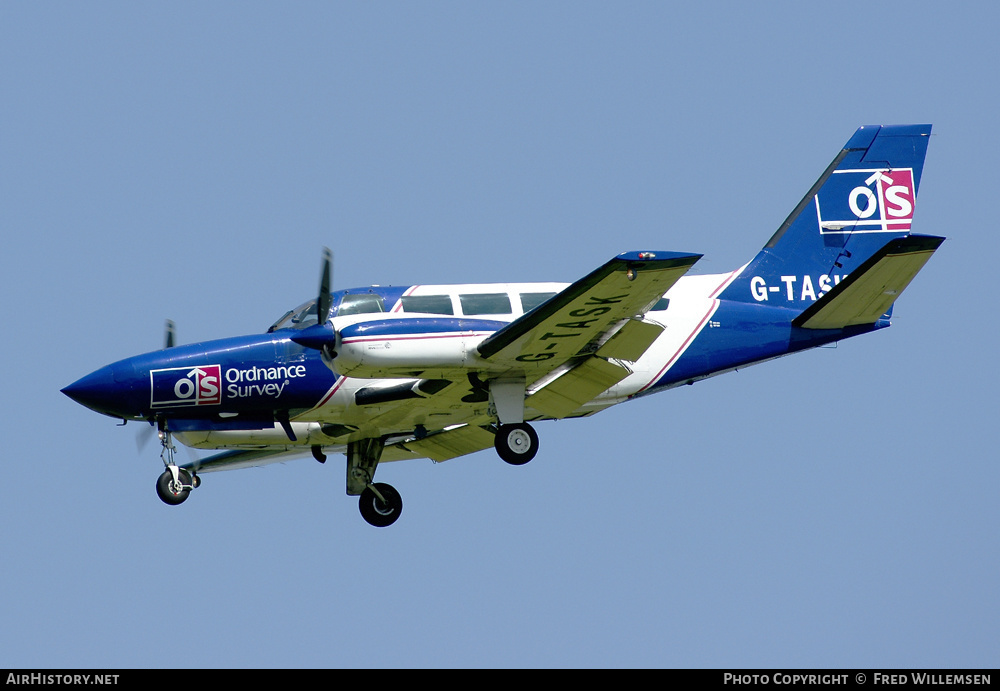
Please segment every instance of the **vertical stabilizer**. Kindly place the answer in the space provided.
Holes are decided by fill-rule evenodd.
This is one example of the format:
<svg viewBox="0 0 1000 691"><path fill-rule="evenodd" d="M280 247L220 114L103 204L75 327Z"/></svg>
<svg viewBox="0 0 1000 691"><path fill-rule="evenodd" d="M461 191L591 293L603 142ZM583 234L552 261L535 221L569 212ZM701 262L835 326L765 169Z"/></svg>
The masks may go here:
<svg viewBox="0 0 1000 691"><path fill-rule="evenodd" d="M894 239L909 236L931 125L895 125L891 126L864 126L859 128L762 249L720 296L724 299L786 307L803 310L827 293Z"/></svg>

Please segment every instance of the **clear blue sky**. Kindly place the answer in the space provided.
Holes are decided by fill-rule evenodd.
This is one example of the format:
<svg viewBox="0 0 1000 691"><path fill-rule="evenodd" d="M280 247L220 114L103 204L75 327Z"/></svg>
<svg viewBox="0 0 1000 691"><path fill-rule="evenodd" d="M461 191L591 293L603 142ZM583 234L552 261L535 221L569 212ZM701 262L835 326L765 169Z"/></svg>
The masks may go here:
<svg viewBox="0 0 1000 691"><path fill-rule="evenodd" d="M312 666L995 667L1000 663L996 323L998 101L996 3L460 3L98 3L0 3L0 278L3 288L3 496L0 513L0 667ZM934 123L913 229L950 238L897 303L894 328L617 407L588 420L538 424L542 451L528 467L511 468L489 451L438 465L423 461L384 465L378 475L403 493L405 513L392 529L371 529L345 494L343 463L307 460L209 476L183 507L165 507L153 492L161 466L155 442L136 452L137 424L122 428L65 398L58 389L110 361L161 347L164 318L175 319L182 343L259 331L316 291L322 246L335 249L335 287L440 282L574 280L619 252L646 248L705 253L699 272L728 272L757 252L859 124Z"/></svg>

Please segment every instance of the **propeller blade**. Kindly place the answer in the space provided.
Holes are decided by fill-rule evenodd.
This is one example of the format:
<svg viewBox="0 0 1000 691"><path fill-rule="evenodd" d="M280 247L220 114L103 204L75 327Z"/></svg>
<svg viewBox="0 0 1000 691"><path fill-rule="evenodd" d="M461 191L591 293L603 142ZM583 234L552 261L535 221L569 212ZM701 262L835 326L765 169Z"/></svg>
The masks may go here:
<svg viewBox="0 0 1000 691"><path fill-rule="evenodd" d="M328 248L324 248L323 255L323 262L317 309L318 322L320 325L325 324L328 319L332 301L330 292L332 265L332 251Z"/></svg>
<svg viewBox="0 0 1000 691"><path fill-rule="evenodd" d="M139 428L136 434L136 442L137 452L141 454L155 434L156 428L151 425L146 425Z"/></svg>
<svg viewBox="0 0 1000 691"><path fill-rule="evenodd" d="M175 323L171 320L167 319L165 325L165 348L169 348L174 347L176 338L175 336L176 332Z"/></svg>
<svg viewBox="0 0 1000 691"><path fill-rule="evenodd" d="M332 267L332 251L328 248L324 248L321 279L317 304L317 323L299 331L291 337L293 341L303 346L329 353L336 340L336 332L328 322L332 301L330 291ZM336 356L330 354L331 358Z"/></svg>

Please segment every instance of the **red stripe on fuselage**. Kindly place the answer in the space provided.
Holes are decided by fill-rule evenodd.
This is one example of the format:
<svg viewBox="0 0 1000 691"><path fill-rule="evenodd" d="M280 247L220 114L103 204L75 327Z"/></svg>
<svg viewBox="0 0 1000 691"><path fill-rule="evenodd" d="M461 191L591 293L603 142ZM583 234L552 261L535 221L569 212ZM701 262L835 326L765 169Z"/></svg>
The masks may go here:
<svg viewBox="0 0 1000 691"><path fill-rule="evenodd" d="M346 380L348 378L345 376L341 376L331 389L321 400L313 409L319 408L326 404L339 389Z"/></svg>
<svg viewBox="0 0 1000 691"><path fill-rule="evenodd" d="M639 389L636 393L641 393L658 381L663 375L676 361L705 326L720 304L720 300L713 300L710 308L698 324L660 371L646 385Z"/></svg>

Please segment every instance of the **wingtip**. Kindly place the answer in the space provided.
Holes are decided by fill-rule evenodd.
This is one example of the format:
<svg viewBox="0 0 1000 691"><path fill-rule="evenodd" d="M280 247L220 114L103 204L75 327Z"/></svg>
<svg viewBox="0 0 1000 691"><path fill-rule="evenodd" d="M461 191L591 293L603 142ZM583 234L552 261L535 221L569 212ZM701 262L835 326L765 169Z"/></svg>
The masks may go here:
<svg viewBox="0 0 1000 691"><path fill-rule="evenodd" d="M650 262L670 266L692 265L704 256L703 254L663 251L660 251L642 250L644 251L634 251L622 253L616 257L617 260L631 263L638 262Z"/></svg>

